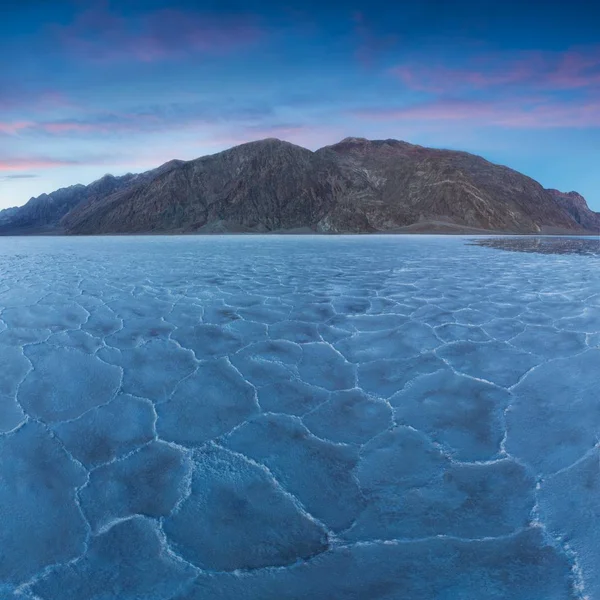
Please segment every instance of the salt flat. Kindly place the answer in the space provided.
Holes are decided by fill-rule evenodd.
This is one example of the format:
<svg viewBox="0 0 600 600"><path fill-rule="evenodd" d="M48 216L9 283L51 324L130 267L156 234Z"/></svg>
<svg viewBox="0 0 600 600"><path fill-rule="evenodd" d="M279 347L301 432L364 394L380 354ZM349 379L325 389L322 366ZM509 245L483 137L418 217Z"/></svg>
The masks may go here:
<svg viewBox="0 0 600 600"><path fill-rule="evenodd" d="M550 242L516 237L504 244L496 238L480 247L464 237L185 236L181 237L0 238L0 598L40 600L368 599L405 600L487 599L554 600L600 597L600 255L594 240Z"/></svg>

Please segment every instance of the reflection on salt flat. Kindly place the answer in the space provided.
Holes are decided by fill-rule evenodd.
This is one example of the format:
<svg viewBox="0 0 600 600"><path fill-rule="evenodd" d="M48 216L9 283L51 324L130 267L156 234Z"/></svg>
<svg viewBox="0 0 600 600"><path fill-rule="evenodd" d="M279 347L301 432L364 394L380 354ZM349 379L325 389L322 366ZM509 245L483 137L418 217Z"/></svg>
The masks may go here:
<svg viewBox="0 0 600 600"><path fill-rule="evenodd" d="M600 237L502 237L498 238L487 238L474 241L476 245L510 251L547 254L577 254L595 256L600 256Z"/></svg>

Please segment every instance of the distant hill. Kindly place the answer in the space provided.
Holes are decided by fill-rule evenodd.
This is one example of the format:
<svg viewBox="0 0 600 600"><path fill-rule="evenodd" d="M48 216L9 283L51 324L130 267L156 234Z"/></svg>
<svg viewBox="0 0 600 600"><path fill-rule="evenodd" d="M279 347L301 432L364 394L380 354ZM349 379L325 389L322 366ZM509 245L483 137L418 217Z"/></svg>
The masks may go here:
<svg viewBox="0 0 600 600"><path fill-rule="evenodd" d="M10 208L0 212L0 233L5 232L15 234L50 232L57 230L62 230L61 219L74 208L80 204L106 197L134 180L136 176L129 174L121 177L107 175L87 186L79 184L57 190L49 194L43 194L35 198L31 198L24 206L16 208Z"/></svg>
<svg viewBox="0 0 600 600"><path fill-rule="evenodd" d="M116 177L108 175L88 186L77 185L34 198L21 208L0 211L0 233L16 234L64 232L71 234L144 233L311 231L330 233L395 232L438 232L600 233L600 214L590 210L581 195L547 190L531 178L468 153L427 148L395 140L372 141L361 138L348 138L314 152L281 140L269 139L243 144L219 153L189 161L173 161L146 173Z"/></svg>

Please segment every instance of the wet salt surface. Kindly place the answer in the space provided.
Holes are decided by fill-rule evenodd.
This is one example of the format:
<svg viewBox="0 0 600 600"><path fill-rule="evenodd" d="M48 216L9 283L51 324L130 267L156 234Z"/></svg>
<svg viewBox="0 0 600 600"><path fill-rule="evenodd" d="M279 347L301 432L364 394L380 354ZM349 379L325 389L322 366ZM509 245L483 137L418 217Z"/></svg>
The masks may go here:
<svg viewBox="0 0 600 600"><path fill-rule="evenodd" d="M0 598L43 600L132 599L172 600L301 598L324 599L498 599L551 600L600 597L600 443L600 259L592 252L557 254L503 252L454 237L239 237L1 238L0 249Z"/></svg>
<svg viewBox="0 0 600 600"><path fill-rule="evenodd" d="M479 239L474 242L475 245L511 251L547 254L578 254L596 256L600 256L600 235L593 237L523 237L519 236L511 237L503 237Z"/></svg>

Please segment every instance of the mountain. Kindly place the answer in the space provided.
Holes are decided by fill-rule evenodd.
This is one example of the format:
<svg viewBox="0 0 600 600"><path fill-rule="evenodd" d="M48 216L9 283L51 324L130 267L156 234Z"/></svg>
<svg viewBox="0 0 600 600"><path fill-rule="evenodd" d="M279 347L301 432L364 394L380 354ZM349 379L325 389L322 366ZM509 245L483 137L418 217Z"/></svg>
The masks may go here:
<svg viewBox="0 0 600 600"><path fill-rule="evenodd" d="M130 186L105 198L96 205L86 204L79 206L64 219L65 227L73 233L171 231L193 231L218 227L227 229L266 231L316 225L342 197L345 185L338 163L330 157L273 138L238 146L224 152L187 162L173 162L163 166L160 174L139 184Z"/></svg>
<svg viewBox="0 0 600 600"><path fill-rule="evenodd" d="M4 219L0 212L0 231L27 232L42 228L74 234L165 232L260 232L290 230L309 230L321 232L439 231L444 232L580 233L600 230L600 215L591 211L581 196L544 189L539 183L507 167L496 165L470 153L427 148L395 140L368 140L361 138L348 138L314 152L290 143L272 138L240 145L220 153L188 161L173 161L146 173L119 177L106 176L89 186L75 186L36 198Z"/></svg>
<svg viewBox="0 0 600 600"><path fill-rule="evenodd" d="M68 212L80 204L85 202L97 200L108 196L135 180L137 176L132 174L116 177L109 174L87 186L78 184L30 199L24 206L17 208L11 208L0 212L0 233L49 233L62 231L61 220Z"/></svg>
<svg viewBox="0 0 600 600"><path fill-rule="evenodd" d="M10 223L13 218L19 213L20 207L12 207L6 209L0 210L0 226Z"/></svg>
<svg viewBox="0 0 600 600"><path fill-rule="evenodd" d="M50 194L43 194L38 197L30 199L24 206L16 208L10 208L0 212L0 231L10 233L38 233L55 229L64 215L72 208L85 199L84 193L87 187L79 184L66 188L62 188Z"/></svg>
<svg viewBox="0 0 600 600"><path fill-rule="evenodd" d="M402 225L445 223L478 229L530 233L535 233L562 229L571 230L579 227L546 190L537 182L509 168L493 164L480 157L464 152L432 149L393 140L371 141L359 138L349 138L320 151L336 154L344 169L362 176L366 183L366 194L360 203L364 209L373 228L379 230L392 229Z"/></svg>
<svg viewBox="0 0 600 600"><path fill-rule="evenodd" d="M549 189L549 191L556 200L582 228L592 230L596 232L600 232L600 214L589 209L586 200L579 194L573 191L566 193L553 189Z"/></svg>

